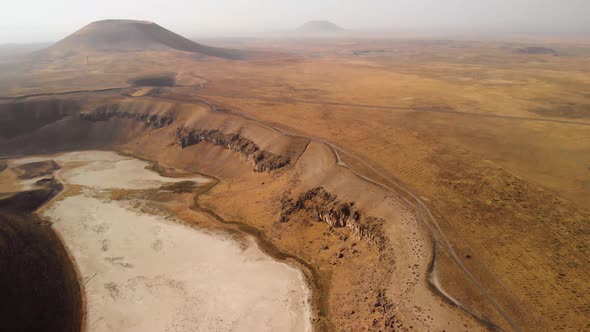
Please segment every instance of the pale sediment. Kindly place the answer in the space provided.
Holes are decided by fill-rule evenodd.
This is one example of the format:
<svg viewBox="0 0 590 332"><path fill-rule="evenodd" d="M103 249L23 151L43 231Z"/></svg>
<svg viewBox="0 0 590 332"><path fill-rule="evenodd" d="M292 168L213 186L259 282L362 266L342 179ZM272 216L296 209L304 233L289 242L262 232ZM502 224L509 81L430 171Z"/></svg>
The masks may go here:
<svg viewBox="0 0 590 332"><path fill-rule="evenodd" d="M199 330L275 331L310 331L311 323L307 287L302 273L289 265L279 262L266 255L250 240L241 244L232 239L179 224L162 216L139 212L132 208L134 201L109 201L103 195L105 190L117 188L138 190L157 187L157 183L185 181L190 179L182 178L165 178L150 172L154 178L144 177L146 163L120 156L114 157L102 154L100 160L91 161L90 152L80 153L79 157L63 155L61 160L87 160L85 165L66 168L59 174L65 182L84 186L81 193L53 202L43 215L51 220L75 258L85 284L88 301L88 325L92 331ZM132 169L140 175L135 178L128 178Z"/></svg>

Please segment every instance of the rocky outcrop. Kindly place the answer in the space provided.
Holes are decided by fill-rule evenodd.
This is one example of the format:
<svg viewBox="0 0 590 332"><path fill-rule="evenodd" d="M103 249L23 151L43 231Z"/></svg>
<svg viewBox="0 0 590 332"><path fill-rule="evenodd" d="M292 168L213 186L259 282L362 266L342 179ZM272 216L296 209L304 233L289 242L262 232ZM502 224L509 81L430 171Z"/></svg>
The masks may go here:
<svg viewBox="0 0 590 332"><path fill-rule="evenodd" d="M249 160L254 166L254 172L262 172L275 170L287 166L290 162L290 158L274 154L270 152L263 150L251 140L243 137L239 134L226 134L219 131L220 130L178 128L176 134L177 139L182 148L183 148L203 142L214 144L230 150L238 152Z"/></svg>
<svg viewBox="0 0 590 332"><path fill-rule="evenodd" d="M118 105L107 105L97 108L95 111L86 113L80 113L80 117L84 120L95 122L108 121L114 117L124 119L129 119L145 123L146 126L150 126L157 129L158 128L166 127L172 123L174 119L170 116L163 116L155 114L145 113L136 113L121 111Z"/></svg>
<svg viewBox="0 0 590 332"><path fill-rule="evenodd" d="M337 228L345 227L349 228L354 235L362 240L366 240L374 244L381 245L385 243L386 239L383 234L382 229L384 222L382 218L367 216L364 211L356 207L354 202L343 202L339 200L337 196L328 192L322 187L317 187L301 194L296 200L288 198L282 200L282 206L280 220L282 222L287 222L291 216L301 211L306 211L310 213L319 221L326 222L331 226Z"/></svg>
<svg viewBox="0 0 590 332"><path fill-rule="evenodd" d="M30 163L18 166L12 169L18 174L18 179L31 179L39 177L51 175L57 170L61 169L61 166L52 160L43 161Z"/></svg>
<svg viewBox="0 0 590 332"><path fill-rule="evenodd" d="M378 313L379 315L374 319L372 323L372 327L376 330L381 331L393 331L404 330L403 323L396 318L395 313L395 306L389 299L386 295L386 291L383 289L379 289L376 295L376 300L374 303L372 313Z"/></svg>

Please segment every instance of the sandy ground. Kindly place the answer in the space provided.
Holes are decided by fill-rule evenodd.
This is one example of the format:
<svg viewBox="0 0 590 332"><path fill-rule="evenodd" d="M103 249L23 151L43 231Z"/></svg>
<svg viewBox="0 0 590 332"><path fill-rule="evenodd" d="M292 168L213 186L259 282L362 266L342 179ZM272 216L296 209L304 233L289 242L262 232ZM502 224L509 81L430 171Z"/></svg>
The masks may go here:
<svg viewBox="0 0 590 332"><path fill-rule="evenodd" d="M22 180L18 179L17 174L10 170L11 169L7 169L0 173L0 192L7 193L13 192L17 192L22 190L26 190ZM31 180L26 180L29 181Z"/></svg>
<svg viewBox="0 0 590 332"><path fill-rule="evenodd" d="M226 237L181 225L166 217L148 214L132 210L129 203L103 199L105 189L145 189L157 187L163 183L187 180L165 178L146 170L147 163L108 152L82 152L62 155L53 159L61 163L74 162L59 175L68 184L77 184L85 187L80 193L54 202L42 215L53 221L55 229L61 234L75 259L84 282L88 306L87 327L92 331L311 331L311 322L307 287L302 273L289 265L275 261L261 252L251 239L242 244ZM202 178L196 178L192 181L207 181ZM85 165L74 164L85 160Z"/></svg>
<svg viewBox="0 0 590 332"><path fill-rule="evenodd" d="M48 177L43 177L43 176L25 180L19 179L17 174L12 169L8 169L0 173L0 191L5 193L22 191L31 190L35 188L35 182Z"/></svg>

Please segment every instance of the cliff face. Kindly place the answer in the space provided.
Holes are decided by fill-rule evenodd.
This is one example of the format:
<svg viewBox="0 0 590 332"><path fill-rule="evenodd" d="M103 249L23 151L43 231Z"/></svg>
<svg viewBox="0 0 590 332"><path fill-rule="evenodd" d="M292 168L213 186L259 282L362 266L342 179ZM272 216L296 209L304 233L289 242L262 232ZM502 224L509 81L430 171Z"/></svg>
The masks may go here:
<svg viewBox="0 0 590 332"><path fill-rule="evenodd" d="M0 138L11 139L40 129L48 125L56 122L76 112L81 108L77 101L52 99L43 100L31 100L0 103Z"/></svg>
<svg viewBox="0 0 590 332"><path fill-rule="evenodd" d="M178 143L183 148L203 142L210 143L239 153L253 164L255 172L266 172L282 168L290 164L290 159L262 149L253 141L243 137L239 134L227 134L215 129L205 129L183 128L176 128L175 137ZM165 115L152 114L147 112L130 112L122 111L117 104L102 106L91 112L84 113L80 113L80 118L86 121L97 122L106 122L113 118L125 119L129 119L144 123L145 125L156 129L166 127L171 125L175 119L171 116Z"/></svg>
<svg viewBox="0 0 590 332"><path fill-rule="evenodd" d="M365 212L356 207L354 202L343 202L339 200L337 196L328 192L322 187L317 187L301 194L296 200L290 199L284 199L282 203L280 222L287 222L291 216L301 211L306 211L312 214L319 221L323 221L336 228L347 227L351 230L354 235L360 239L365 240L377 245L382 245L387 241L381 229L384 223L383 219L365 215Z"/></svg>
<svg viewBox="0 0 590 332"><path fill-rule="evenodd" d="M118 105L106 105L100 107L93 112L87 113L80 113L80 117L84 120L96 122L103 121L107 121L114 117L125 119L129 119L144 123L148 126L155 128L161 128L170 125L174 119L170 116L163 116L146 113L133 113L120 111Z"/></svg>
<svg viewBox="0 0 590 332"><path fill-rule="evenodd" d="M290 162L289 158L271 153L263 150L251 140L245 138L237 134L225 134L217 130L178 128L176 132L176 137L182 148L197 144L201 142L205 142L217 145L233 151L238 152L248 159L254 166L254 172L260 172L270 171L287 166Z"/></svg>

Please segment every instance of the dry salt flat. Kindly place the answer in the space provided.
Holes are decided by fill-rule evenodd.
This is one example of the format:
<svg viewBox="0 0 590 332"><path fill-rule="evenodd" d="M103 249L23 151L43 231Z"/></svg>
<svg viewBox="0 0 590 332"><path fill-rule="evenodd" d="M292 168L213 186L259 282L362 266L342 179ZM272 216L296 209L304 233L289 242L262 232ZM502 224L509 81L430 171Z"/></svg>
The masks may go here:
<svg viewBox="0 0 590 332"><path fill-rule="evenodd" d="M133 210L128 202L106 200L98 193L113 189L142 189L157 188L163 183L188 180L205 183L206 178L166 178L145 169L146 162L104 151L87 151L65 154L51 158L62 164L75 163L58 174L64 183L84 186L79 194L54 201L42 215L52 221L74 257L84 283L88 309L87 326L89 331L311 331L309 292L303 274L295 268L273 259L262 252L250 238L245 245L223 235L200 230L176 223L168 218Z"/></svg>

